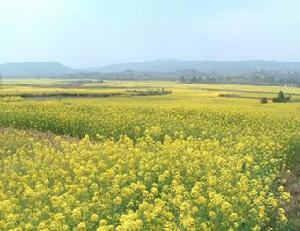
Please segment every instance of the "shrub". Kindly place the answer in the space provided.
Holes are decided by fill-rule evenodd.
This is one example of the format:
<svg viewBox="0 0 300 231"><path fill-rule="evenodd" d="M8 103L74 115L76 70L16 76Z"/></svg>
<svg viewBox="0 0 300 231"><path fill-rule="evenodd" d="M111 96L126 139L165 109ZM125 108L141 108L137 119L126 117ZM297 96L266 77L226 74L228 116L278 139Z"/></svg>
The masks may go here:
<svg viewBox="0 0 300 231"><path fill-rule="evenodd" d="M264 104L268 103L268 99L266 97L262 97L264 98L261 98L261 103Z"/></svg>
<svg viewBox="0 0 300 231"><path fill-rule="evenodd" d="M277 97L272 99L273 102L276 103L285 103L290 100L291 96L285 96L283 92L281 91L280 91Z"/></svg>

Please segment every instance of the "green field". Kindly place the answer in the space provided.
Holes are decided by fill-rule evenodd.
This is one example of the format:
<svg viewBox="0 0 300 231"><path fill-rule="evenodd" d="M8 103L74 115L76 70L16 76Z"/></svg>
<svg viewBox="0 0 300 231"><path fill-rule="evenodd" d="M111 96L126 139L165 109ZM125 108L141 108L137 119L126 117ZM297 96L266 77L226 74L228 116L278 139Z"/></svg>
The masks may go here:
<svg viewBox="0 0 300 231"><path fill-rule="evenodd" d="M0 230L213 230L298 230L300 226L297 216L299 212L299 173L297 169L300 152L300 88L275 86L184 84L175 82L117 81L28 80L24 81L4 81L0 95ZM288 103L273 103L271 99L277 96L280 90L292 97ZM259 102L262 96L270 99L266 105Z"/></svg>

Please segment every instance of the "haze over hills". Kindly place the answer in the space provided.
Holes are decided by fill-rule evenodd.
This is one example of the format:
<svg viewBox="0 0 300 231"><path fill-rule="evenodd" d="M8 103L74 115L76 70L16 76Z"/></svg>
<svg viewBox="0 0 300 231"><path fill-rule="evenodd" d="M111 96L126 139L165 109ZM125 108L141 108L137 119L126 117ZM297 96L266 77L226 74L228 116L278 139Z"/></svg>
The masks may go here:
<svg viewBox="0 0 300 231"><path fill-rule="evenodd" d="M269 61L185 61L170 59L165 60L161 60L141 62L124 63L108 65L100 67L81 69L74 69L55 62L38 62L8 63L0 65L0 74L5 77L22 76L41 76L39 77L48 76L54 76L84 73L94 73L98 72L101 73L120 72L129 70L143 72L174 72L189 69L205 72L212 72L224 74L232 74L249 72L261 69L269 71L291 71L300 72L300 62L291 62Z"/></svg>
<svg viewBox="0 0 300 231"><path fill-rule="evenodd" d="M69 67L68 67L56 62L23 62L21 63L12 63L0 64L0 74L5 77L6 76L10 77L11 76L50 76L55 75L53 76L68 74L76 73L78 71Z"/></svg>
<svg viewBox="0 0 300 231"><path fill-rule="evenodd" d="M172 59L167 59L165 60L161 60L142 62L138 62L115 64L109 65L101 67L95 68L86 69L86 71L95 72L119 72L127 70L139 71L146 72L174 72L185 69L193 69L199 71L207 72L226 73L239 73L253 71L260 69L271 71L281 71L285 70L294 71L300 71L300 62L290 62L268 61L207 61L184 61Z"/></svg>

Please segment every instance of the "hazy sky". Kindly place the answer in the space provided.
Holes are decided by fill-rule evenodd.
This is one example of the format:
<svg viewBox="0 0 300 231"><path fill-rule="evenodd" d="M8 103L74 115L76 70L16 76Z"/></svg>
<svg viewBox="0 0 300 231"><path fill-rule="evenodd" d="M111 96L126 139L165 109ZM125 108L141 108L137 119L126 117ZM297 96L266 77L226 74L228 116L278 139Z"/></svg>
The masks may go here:
<svg viewBox="0 0 300 231"><path fill-rule="evenodd" d="M73 67L90 67L113 63L172 58L187 60L234 60L257 59L288 60L300 60L300 0L176 0L0 0L0 63L27 61L57 61Z"/></svg>

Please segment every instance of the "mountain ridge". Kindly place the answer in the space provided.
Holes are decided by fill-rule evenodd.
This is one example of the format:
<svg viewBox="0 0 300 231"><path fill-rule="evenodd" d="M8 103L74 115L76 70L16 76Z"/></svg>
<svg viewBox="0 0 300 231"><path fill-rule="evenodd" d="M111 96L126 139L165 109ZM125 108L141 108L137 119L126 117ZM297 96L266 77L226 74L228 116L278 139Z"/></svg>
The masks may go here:
<svg viewBox="0 0 300 231"><path fill-rule="evenodd" d="M76 70L69 67L65 66L60 63L56 62L10 62L8 63L0 64L0 74L3 76L43 76L60 75L76 73Z"/></svg>
<svg viewBox="0 0 300 231"><path fill-rule="evenodd" d="M138 71L151 72L175 72L179 70L186 69L193 69L198 71L209 72L233 73L242 72L254 71L260 69L264 69L272 71L281 70L300 71L300 62L287 62L279 61L257 60L235 61L212 61L208 60L200 61L192 61L170 60L153 60L155 61L139 62L135 62L115 64L108 65L96 68L87 69L87 70L97 72L117 72L129 70Z"/></svg>
<svg viewBox="0 0 300 231"><path fill-rule="evenodd" d="M226 74L242 73L254 71L262 69L270 71L300 71L300 62L291 62L262 60L230 61L212 61L208 60L198 61L185 61L174 59L165 59L163 60L158 60L139 62L135 62L112 64L98 67L77 69L69 67L57 62L21 62L19 63L15 62L0 64L0 74L3 76L13 77L14 76L54 76L87 73L94 73L98 72L100 73L121 72L131 70L131 71L148 72L174 72L187 69L205 72L212 72Z"/></svg>

